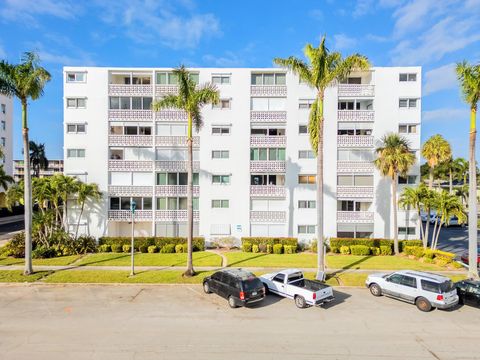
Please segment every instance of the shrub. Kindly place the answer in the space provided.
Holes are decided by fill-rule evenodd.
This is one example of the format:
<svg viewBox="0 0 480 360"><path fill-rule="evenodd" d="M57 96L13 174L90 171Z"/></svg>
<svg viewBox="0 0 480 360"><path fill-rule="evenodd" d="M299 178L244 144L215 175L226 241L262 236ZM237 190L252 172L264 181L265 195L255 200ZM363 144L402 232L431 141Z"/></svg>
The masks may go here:
<svg viewBox="0 0 480 360"><path fill-rule="evenodd" d="M269 244L273 246L273 245L277 244L288 245L293 245L298 246L298 239L296 238L280 237L243 237L242 239L241 237L242 244L245 243L249 243L253 245L258 245L262 244L267 245Z"/></svg>
<svg viewBox="0 0 480 360"><path fill-rule="evenodd" d="M284 253L287 254L292 254L296 253L297 249L297 247L293 245L284 245Z"/></svg>
<svg viewBox="0 0 480 360"><path fill-rule="evenodd" d="M122 248L123 252L126 253L130 253L131 251L131 245L123 245Z"/></svg>
<svg viewBox="0 0 480 360"><path fill-rule="evenodd" d="M420 240L402 240L400 241L399 242L399 250L400 252L404 252L404 247L408 246L413 247L423 247L423 242Z"/></svg>
<svg viewBox="0 0 480 360"><path fill-rule="evenodd" d="M174 253L175 251L175 245L173 244L166 244L161 248L160 253Z"/></svg>
<svg viewBox="0 0 480 360"><path fill-rule="evenodd" d="M266 250L267 254L272 254L273 252L273 246L271 244L267 244L266 246Z"/></svg>
<svg viewBox="0 0 480 360"><path fill-rule="evenodd" d="M254 253L258 253L259 251L259 246L255 244L256 245L252 245L252 252Z"/></svg>
<svg viewBox="0 0 480 360"><path fill-rule="evenodd" d="M281 244L274 244L273 247L273 253L276 254L282 254L283 252L283 247L285 247Z"/></svg>
<svg viewBox="0 0 480 360"><path fill-rule="evenodd" d="M138 248L141 253L148 253L148 246L146 245L140 245Z"/></svg>
<svg viewBox="0 0 480 360"><path fill-rule="evenodd" d="M413 255L417 258L422 258L425 252L423 246L413 246Z"/></svg>
<svg viewBox="0 0 480 360"><path fill-rule="evenodd" d="M5 246L5 255L14 257L15 258L20 258L25 257L25 234L24 232L20 232L16 234L12 237L12 238Z"/></svg>
<svg viewBox="0 0 480 360"><path fill-rule="evenodd" d="M78 254L82 254L93 253L97 252L97 244L95 238L91 236L85 235L80 235L74 242L77 255Z"/></svg>
<svg viewBox="0 0 480 360"><path fill-rule="evenodd" d="M370 255L370 247L369 247L365 245L354 245L350 246L350 253L353 255L358 255L363 256Z"/></svg>
<svg viewBox="0 0 480 360"><path fill-rule="evenodd" d="M340 248L340 252L342 255L346 255L350 254L350 247L348 246L341 246Z"/></svg>
<svg viewBox="0 0 480 360"><path fill-rule="evenodd" d="M330 249L331 252L334 253L339 253L339 248L334 246L331 246Z"/></svg>
<svg viewBox="0 0 480 360"><path fill-rule="evenodd" d="M242 244L242 251L245 252L252 252L252 245L253 244L249 243L246 242Z"/></svg>
<svg viewBox="0 0 480 360"><path fill-rule="evenodd" d="M380 255L380 248L378 247L371 247L370 250L372 255L376 256Z"/></svg>
<svg viewBox="0 0 480 360"><path fill-rule="evenodd" d="M438 250L436 250L434 251L435 259L444 260L447 264L452 262L455 259L456 255L456 254L444 251Z"/></svg>
<svg viewBox="0 0 480 360"><path fill-rule="evenodd" d="M317 252L317 247L318 245L316 239L315 239L311 241L310 246L310 250L315 253Z"/></svg>
<svg viewBox="0 0 480 360"><path fill-rule="evenodd" d="M184 248L182 244L178 244L176 245L175 246L175 253L182 253L184 252Z"/></svg>
<svg viewBox="0 0 480 360"><path fill-rule="evenodd" d="M157 253L158 251L158 247L155 245L149 245L147 249L148 253L153 254L153 253Z"/></svg>
<svg viewBox="0 0 480 360"><path fill-rule="evenodd" d="M388 256L393 254L392 248L391 245L385 246L387 245L381 245L380 248L380 254L384 256Z"/></svg>
<svg viewBox="0 0 480 360"><path fill-rule="evenodd" d="M424 253L424 257L427 259L433 260L433 259L435 256L435 252L433 250L429 249L425 249Z"/></svg>
<svg viewBox="0 0 480 360"><path fill-rule="evenodd" d="M103 244L99 246L100 253L101 252L102 252L106 253L111 252L111 245L107 244Z"/></svg>
<svg viewBox="0 0 480 360"><path fill-rule="evenodd" d="M56 253L55 249L51 248L42 247L38 247L32 251L32 258L37 259L51 258L56 256L57 253Z"/></svg>
<svg viewBox="0 0 480 360"><path fill-rule="evenodd" d="M170 244L176 245L179 244L186 244L187 239L183 237L135 237L135 247L138 249L143 246L149 247L147 246L155 245L159 248L163 248L165 245ZM131 238L129 237L103 237L99 239L99 244L111 244L109 245L118 244L122 245L130 244ZM194 237L192 240L192 247L193 251L205 251L205 239L202 237Z"/></svg>
<svg viewBox="0 0 480 360"><path fill-rule="evenodd" d="M259 248L259 252L260 252L264 253L267 252L267 245L265 244L259 244L258 247Z"/></svg>
<svg viewBox="0 0 480 360"><path fill-rule="evenodd" d="M403 251L406 255L413 255L413 247L411 246L404 246Z"/></svg>
<svg viewBox="0 0 480 360"><path fill-rule="evenodd" d="M121 253L123 250L123 245L118 244L114 244L110 246L112 247L111 248L112 252L117 253Z"/></svg>
<svg viewBox="0 0 480 360"><path fill-rule="evenodd" d="M435 265L436 263L439 267L440 266L444 267L448 265L451 261L446 260L448 259L440 258L436 258L434 259Z"/></svg>

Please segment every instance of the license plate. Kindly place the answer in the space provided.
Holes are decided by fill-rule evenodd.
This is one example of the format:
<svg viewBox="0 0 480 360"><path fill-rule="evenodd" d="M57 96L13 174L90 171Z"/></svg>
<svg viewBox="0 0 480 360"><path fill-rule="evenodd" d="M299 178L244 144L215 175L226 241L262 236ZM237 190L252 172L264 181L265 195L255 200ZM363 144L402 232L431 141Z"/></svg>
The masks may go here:
<svg viewBox="0 0 480 360"><path fill-rule="evenodd" d="M257 294L257 292L252 292L252 296L256 296Z"/></svg>

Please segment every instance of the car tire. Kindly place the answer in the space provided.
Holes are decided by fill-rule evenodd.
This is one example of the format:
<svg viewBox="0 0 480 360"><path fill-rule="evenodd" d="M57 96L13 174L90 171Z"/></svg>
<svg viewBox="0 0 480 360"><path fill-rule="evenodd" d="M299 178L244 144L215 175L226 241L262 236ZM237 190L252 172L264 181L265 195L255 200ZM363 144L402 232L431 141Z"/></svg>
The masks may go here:
<svg viewBox="0 0 480 360"><path fill-rule="evenodd" d="M268 295L269 294L269 290L268 285L264 284L264 291L265 295Z"/></svg>
<svg viewBox="0 0 480 360"><path fill-rule="evenodd" d="M305 308L307 304L306 303L305 298L299 295L298 295L294 297L295 305L299 308Z"/></svg>
<svg viewBox="0 0 480 360"><path fill-rule="evenodd" d="M229 296L228 299L228 303L231 308L237 308L237 306L235 302L235 300L233 296Z"/></svg>
<svg viewBox="0 0 480 360"><path fill-rule="evenodd" d="M374 283L369 286L369 289L372 295L377 297L382 296L382 290L380 286L378 284Z"/></svg>
<svg viewBox="0 0 480 360"><path fill-rule="evenodd" d="M204 282L203 285L203 289L206 294L210 294L213 292L210 289L208 282Z"/></svg>
<svg viewBox="0 0 480 360"><path fill-rule="evenodd" d="M424 312L428 312L432 310L432 306L430 302L425 298L424 297L420 297L416 299L415 304L420 311Z"/></svg>

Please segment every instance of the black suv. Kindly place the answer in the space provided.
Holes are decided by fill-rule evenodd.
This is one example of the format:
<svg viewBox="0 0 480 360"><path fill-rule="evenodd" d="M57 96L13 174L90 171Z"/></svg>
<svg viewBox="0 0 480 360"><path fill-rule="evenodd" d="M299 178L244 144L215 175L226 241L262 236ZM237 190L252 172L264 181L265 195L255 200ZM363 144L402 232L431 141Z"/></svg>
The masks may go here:
<svg viewBox="0 0 480 360"><path fill-rule="evenodd" d="M457 289L457 293L460 300L460 304L470 305L473 306L480 307L480 281L466 280L455 283Z"/></svg>
<svg viewBox="0 0 480 360"><path fill-rule="evenodd" d="M262 282L253 274L247 271L240 269L227 269L225 270L221 270L205 278L203 282L203 290L208 294L213 292L227 299L230 307L234 308L239 306L243 306L263 300L265 296L265 291Z"/></svg>

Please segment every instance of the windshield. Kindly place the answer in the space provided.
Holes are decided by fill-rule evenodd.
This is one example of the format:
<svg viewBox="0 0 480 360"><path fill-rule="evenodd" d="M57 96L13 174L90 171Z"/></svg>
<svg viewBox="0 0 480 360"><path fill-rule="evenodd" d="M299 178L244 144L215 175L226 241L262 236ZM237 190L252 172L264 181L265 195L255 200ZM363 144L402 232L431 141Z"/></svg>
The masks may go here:
<svg viewBox="0 0 480 360"><path fill-rule="evenodd" d="M242 285L243 291L248 291L255 290L261 288L263 288L263 285L261 281L257 278L254 278L250 279L242 281Z"/></svg>

